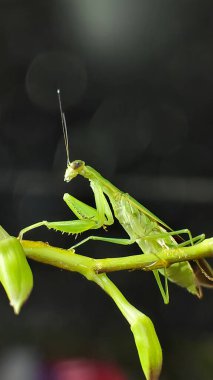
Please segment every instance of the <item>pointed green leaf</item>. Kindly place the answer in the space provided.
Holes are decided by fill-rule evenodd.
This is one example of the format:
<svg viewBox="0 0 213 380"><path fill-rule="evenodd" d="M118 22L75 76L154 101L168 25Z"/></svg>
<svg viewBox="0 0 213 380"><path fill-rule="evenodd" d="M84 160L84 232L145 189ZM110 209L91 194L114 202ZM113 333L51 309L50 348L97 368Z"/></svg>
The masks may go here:
<svg viewBox="0 0 213 380"><path fill-rule="evenodd" d="M131 329L133 333L140 360L141 364L143 370L147 380L155 380L159 379L160 374L162 365L162 352L160 344L153 324L150 318L148 318L144 313L140 313L135 321L131 325Z"/></svg>
<svg viewBox="0 0 213 380"><path fill-rule="evenodd" d="M0 280L7 294L11 305L14 309L14 313L18 314L22 305L28 297L32 289L33 283L33 278L31 270L25 256L24 251L18 239L12 237L6 233L0 225Z"/></svg>

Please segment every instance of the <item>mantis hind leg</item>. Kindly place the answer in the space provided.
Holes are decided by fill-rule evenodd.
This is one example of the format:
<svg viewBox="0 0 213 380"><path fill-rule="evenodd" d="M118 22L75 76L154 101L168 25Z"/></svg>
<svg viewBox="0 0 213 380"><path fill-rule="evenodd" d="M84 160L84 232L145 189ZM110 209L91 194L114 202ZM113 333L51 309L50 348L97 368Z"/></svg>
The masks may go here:
<svg viewBox="0 0 213 380"><path fill-rule="evenodd" d="M153 270L153 273L155 278L161 294L164 302L166 304L170 303L169 302L169 294L168 281L168 277L166 272L166 268L164 268L164 271L165 283L164 287L163 287L159 273L159 271L157 270Z"/></svg>
<svg viewBox="0 0 213 380"><path fill-rule="evenodd" d="M192 239L193 245L196 244L198 244L202 242L205 238L205 234L202 234L198 235L193 238ZM191 240L186 240L188 241L184 241L183 243L178 244L178 247L184 247L190 245L191 245Z"/></svg>
<svg viewBox="0 0 213 380"><path fill-rule="evenodd" d="M192 237L190 230L186 229L182 229L182 230L173 231L169 232L166 231L161 233L145 236L144 239L151 240L156 240L161 238L165 238L168 236L173 236L183 234L188 234L189 238L190 239L182 242L183 243L178 244L178 247L183 247L189 245L194 246L192 245L197 244L201 242L205 239L205 234L201 234L194 237ZM175 247L176 246L172 247L175 248Z"/></svg>
<svg viewBox="0 0 213 380"><path fill-rule="evenodd" d="M197 273L195 274L199 275L200 279L202 285L208 287L212 287L213 277L213 270L210 264L204 259L200 260L197 260L195 261L200 272L199 274L198 271L196 271ZM201 272L202 276L200 276L200 274Z"/></svg>

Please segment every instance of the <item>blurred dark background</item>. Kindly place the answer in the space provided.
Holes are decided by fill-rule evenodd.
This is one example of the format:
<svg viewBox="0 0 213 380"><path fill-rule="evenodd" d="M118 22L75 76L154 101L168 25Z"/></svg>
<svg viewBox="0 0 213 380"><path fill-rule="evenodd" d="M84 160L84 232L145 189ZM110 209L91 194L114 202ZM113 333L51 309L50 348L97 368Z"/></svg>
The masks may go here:
<svg viewBox="0 0 213 380"><path fill-rule="evenodd" d="M74 218L62 199L63 193L68 192L90 204L94 203L89 183L79 177L68 185L63 182L66 160L56 90L60 87L67 120L70 143L70 159L83 159L121 189L129 193L175 229L189 227L194 235L204 232L209 237L213 235L213 47L212 0L182 0L97 0L83 1L73 0L29 1L1 0L0 5L0 201L1 224L11 235L17 235L21 228L41 220L62 220ZM28 363L28 367L65 358L84 357L117 363L129 380L143 378L132 336L127 324L106 295L78 275L30 262L34 275L34 288L31 296L18 317L14 316L2 289L0 307L0 379L17 379L17 363ZM152 318L163 346L164 360L162 379L169 380L208 380L212 379L213 320L212 294L207 289L201 302L175 285L170 285L171 301L168 307L164 305L152 275L139 272L124 272L110 276L133 304ZM94 257L122 256L138 252L137 246L125 247L91 242L76 251ZM28 238L43 240L62 247L74 245L74 239L42 228L28 234ZM126 236L116 222L108 231L109 236ZM7 368L16 367L13 377ZM22 373L20 379L33 378Z"/></svg>

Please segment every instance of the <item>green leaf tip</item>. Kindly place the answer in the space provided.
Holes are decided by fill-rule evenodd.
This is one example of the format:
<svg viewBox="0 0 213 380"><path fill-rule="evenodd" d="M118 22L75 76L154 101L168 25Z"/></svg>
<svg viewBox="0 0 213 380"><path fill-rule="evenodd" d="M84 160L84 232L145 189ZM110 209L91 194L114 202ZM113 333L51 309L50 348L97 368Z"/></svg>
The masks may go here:
<svg viewBox="0 0 213 380"><path fill-rule="evenodd" d="M162 351L155 329L151 319L144 314L140 313L135 321L131 325L131 330L134 336L135 341L143 371L147 380L158 380L159 378L162 366Z"/></svg>
<svg viewBox="0 0 213 380"><path fill-rule="evenodd" d="M0 224L0 241L6 239L10 237L10 236L4 229Z"/></svg>
<svg viewBox="0 0 213 380"><path fill-rule="evenodd" d="M18 314L23 304L28 297L32 289L33 285L33 278L32 273L26 258L23 248L18 239L7 234L0 225L0 280L5 290L10 301L10 303L14 310L15 314Z"/></svg>

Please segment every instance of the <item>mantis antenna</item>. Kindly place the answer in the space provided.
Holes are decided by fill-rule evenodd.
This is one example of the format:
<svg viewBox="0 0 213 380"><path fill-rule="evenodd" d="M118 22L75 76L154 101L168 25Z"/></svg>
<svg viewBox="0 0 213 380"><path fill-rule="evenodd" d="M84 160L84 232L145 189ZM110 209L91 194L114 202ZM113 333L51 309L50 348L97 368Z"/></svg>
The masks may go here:
<svg viewBox="0 0 213 380"><path fill-rule="evenodd" d="M62 108L62 104L61 100L60 89L57 89L57 91L59 106L60 112L62 125L63 131L63 133L65 145L67 160L67 167L70 163L69 152L69 142L68 138L67 127L65 115Z"/></svg>

